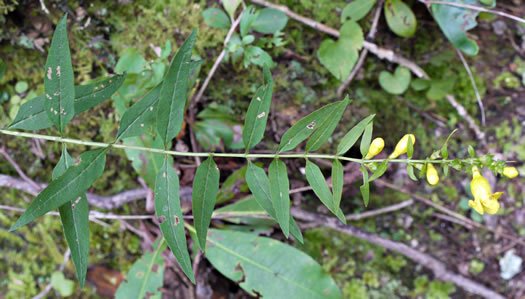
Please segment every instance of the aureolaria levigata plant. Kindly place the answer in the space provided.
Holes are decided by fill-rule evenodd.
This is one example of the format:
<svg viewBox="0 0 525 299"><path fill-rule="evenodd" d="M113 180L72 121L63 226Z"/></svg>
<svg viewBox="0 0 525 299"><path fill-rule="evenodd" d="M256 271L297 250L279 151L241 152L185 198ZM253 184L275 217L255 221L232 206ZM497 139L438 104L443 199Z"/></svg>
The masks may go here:
<svg viewBox="0 0 525 299"><path fill-rule="evenodd" d="M270 70L266 66L263 71L263 84L256 91L249 105L242 133L245 152L229 153L199 152L183 152L171 150L171 140L181 131L187 98L188 80L197 63L190 60L197 33L193 32L176 53L162 82L127 110L122 117L117 135L113 142L107 143L72 139L64 136L64 128L77 115L103 102L119 89L127 75L118 75L87 85L74 86L74 75L70 57L66 26L67 15L60 20L54 33L44 72L45 94L27 102L20 109L15 119L7 129L1 129L0 133L17 137L35 138L63 143L63 148L61 157L53 172L52 180L46 188L40 192L10 230L14 231L50 211L58 209L79 281L83 287L86 275L89 246L89 209L85 192L104 171L107 153L111 150L130 149L155 153L163 156L163 163L157 174L155 184L155 211L164 239L187 276L195 283L190 256L187 247L185 227L196 235L196 242L202 251L206 251L207 235L220 182L220 171L214 161L215 157L243 158L247 160L246 181L256 201L279 225L287 238L290 234L302 243L301 231L290 213L289 182L285 159L305 159L306 179L319 199L336 217L345 223L345 218L340 206L343 187L343 162L360 164L364 182L360 188L366 206L369 200L369 183L384 174L392 162L405 164L410 178L416 181L415 168L420 177L425 177L431 186L439 182L438 166L446 177L449 167L473 174L471 189L475 200L468 203L479 213L496 214L499 208L498 198L502 192L493 194L487 181L479 172L484 167L511 178L519 175L515 167L507 167L503 161L495 161L492 155L476 156L474 149L469 148L470 158L449 160L447 146L449 137L441 148L425 159L412 159L416 138L412 133L403 136L387 159L372 159L383 150L385 144L382 138L373 139L373 114L358 122L339 142L336 155L314 153L330 138L350 101L348 98L327 105L298 120L282 137L279 147L274 154L253 154L249 151L263 139L272 100L273 82ZM194 181L192 200L193 225L184 222L179 197L179 178L173 166L173 156L202 157L207 158L197 169ZM163 142L163 149L120 144L121 139L144 134L152 128ZM332 188L328 185L319 167L313 162L313 158L332 160ZM68 153L67 144L97 148L84 153L75 161ZM60 136L51 136L17 131L13 129L31 131L53 127L57 128ZM361 159L344 156L360 137ZM267 174L263 168L252 162L256 159L271 159ZM305 140L305 153L285 153L296 148ZM407 158L398 158L406 154Z"/></svg>

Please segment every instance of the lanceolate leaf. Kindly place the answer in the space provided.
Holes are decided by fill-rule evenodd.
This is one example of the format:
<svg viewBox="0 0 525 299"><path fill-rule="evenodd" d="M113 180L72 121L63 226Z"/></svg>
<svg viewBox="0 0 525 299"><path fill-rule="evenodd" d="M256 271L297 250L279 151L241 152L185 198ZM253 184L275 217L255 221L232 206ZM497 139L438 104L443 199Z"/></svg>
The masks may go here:
<svg viewBox="0 0 525 299"><path fill-rule="evenodd" d="M367 126L372 120L376 114L373 114L362 120L347 133L340 142L337 148L337 154L342 155L346 153L357 141Z"/></svg>
<svg viewBox="0 0 525 299"><path fill-rule="evenodd" d="M272 98L273 86L273 82L270 71L266 65L264 68L264 86L262 86L258 89L249 106L246 116L246 118L243 130L243 142L247 151L252 148L260 142L264 135L270 108Z"/></svg>
<svg viewBox="0 0 525 299"><path fill-rule="evenodd" d="M187 247L183 218L180 202L179 193L179 179L176 172L172 166L172 160L166 156L162 166L157 175L155 186L155 205L156 215L160 222L160 229L170 248L185 274L189 277L192 282L195 283L194 272L193 274L192 266Z"/></svg>
<svg viewBox="0 0 525 299"><path fill-rule="evenodd" d="M312 152L317 150L328 140L335 129L345 110L350 101L347 95L344 100L337 102L337 105L335 105L333 113L321 123L309 139L306 145L306 152Z"/></svg>
<svg viewBox="0 0 525 299"><path fill-rule="evenodd" d="M335 209L339 209L342 196L343 187L344 183L344 172L342 163L337 159L336 158L333 162L332 169L332 182L333 200L333 204Z"/></svg>
<svg viewBox="0 0 525 299"><path fill-rule="evenodd" d="M248 167L246 171L246 182L256 201L274 220L278 222L277 216L274 208L273 207L270 188L270 182L265 172L262 168L255 165L251 162L248 162ZM299 242L303 243L303 237L300 229L295 221L290 214L289 226L290 234L296 238Z"/></svg>
<svg viewBox="0 0 525 299"><path fill-rule="evenodd" d="M212 157L208 157L197 169L194 179L192 197L192 206L195 225L200 248L204 251L206 247L206 240L208 228L210 224L219 188L220 172Z"/></svg>
<svg viewBox="0 0 525 299"><path fill-rule="evenodd" d="M369 200L369 188L368 171L363 165L360 170L362 171L363 175L363 185L360 186L360 190L362 195L365 206L365 208L368 204Z"/></svg>
<svg viewBox="0 0 525 299"><path fill-rule="evenodd" d="M230 279L240 284L238 285L253 296L259 296L263 298L343 298L340 291L332 279L315 260L301 251L293 247L275 240L247 233L218 230L212 229L208 240L209 246L205 256L217 270Z"/></svg>
<svg viewBox="0 0 525 299"><path fill-rule="evenodd" d="M71 61L68 38L67 37L67 13L59 22L54 33L45 67L44 87L46 92L44 106L48 117L54 125L56 125L60 132L63 132L65 127L75 115L74 106L75 91L74 88L74 75Z"/></svg>
<svg viewBox="0 0 525 299"><path fill-rule="evenodd" d="M59 207L59 211L64 232L67 242L71 251L71 256L76 269L77 276L81 289L85 281L87 269L89 249L89 208L86 195L82 194L81 196L73 201L69 201ZM52 179L55 180L66 172L66 170L75 163L64 147L61 158L55 168L52 175Z"/></svg>
<svg viewBox="0 0 525 299"><path fill-rule="evenodd" d="M340 101L325 106L311 113L300 120L291 127L283 136L281 140L279 148L279 152L282 152L294 149L296 146L313 134L326 119L333 117L333 112L334 114L341 103Z"/></svg>
<svg viewBox="0 0 525 299"><path fill-rule="evenodd" d="M85 85L75 86L75 91L74 108L75 116L101 103L112 96L121 86L125 79L126 75L117 75L110 78L97 82ZM41 95L23 104L20 108L13 122L10 124L9 129L38 130L45 129L54 125L47 116L44 105L46 99L45 95Z"/></svg>
<svg viewBox="0 0 525 299"><path fill-rule="evenodd" d="M365 157L368 152L371 143L373 128L373 122L370 122L366 127L363 134L360 145L360 151L363 157Z"/></svg>
<svg viewBox="0 0 525 299"><path fill-rule="evenodd" d="M126 277L117 290L115 294L115 299L142 298L161 298L161 294L159 290L163 285L164 269L164 259L161 253L165 250L166 244L163 240L157 239L153 245L153 252L145 252L143 256L133 264Z"/></svg>
<svg viewBox="0 0 525 299"><path fill-rule="evenodd" d="M276 212L276 216L279 224L284 234L288 238L289 233L290 211L289 187L289 183L287 171L285 163L275 158L271 163L269 167L270 194L272 199L272 205Z"/></svg>
<svg viewBox="0 0 525 299"><path fill-rule="evenodd" d="M158 85L143 97L142 99L126 110L122 117L117 137L117 141L123 138L138 136L142 134L151 126L155 119L157 108L157 103L159 99L159 94L161 89L161 85Z"/></svg>
<svg viewBox="0 0 525 299"><path fill-rule="evenodd" d="M197 30L194 30L175 55L161 87L159 105L163 109L158 109L157 116L157 129L161 138L163 139L165 146L174 137L179 133L182 127L184 109L186 102L186 97L191 67L190 61L192 51L196 38Z"/></svg>
<svg viewBox="0 0 525 299"><path fill-rule="evenodd" d="M76 166L68 168L64 174L49 184L33 201L27 210L22 214L18 220L10 229L11 232L32 221L48 212L57 208L67 202L75 200L84 193L103 172L108 148L101 148L103 149L94 150L83 153L80 157L80 163Z"/></svg>

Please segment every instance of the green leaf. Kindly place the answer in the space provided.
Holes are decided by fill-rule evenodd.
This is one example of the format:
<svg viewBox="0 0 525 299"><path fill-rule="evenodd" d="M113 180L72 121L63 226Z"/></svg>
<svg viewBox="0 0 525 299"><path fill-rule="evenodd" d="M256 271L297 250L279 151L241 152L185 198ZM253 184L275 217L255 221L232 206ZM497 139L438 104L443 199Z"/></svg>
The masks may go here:
<svg viewBox="0 0 525 299"><path fill-rule="evenodd" d="M23 81L18 81L15 85L15 91L17 94L21 94L27 91L28 87L29 87L27 82Z"/></svg>
<svg viewBox="0 0 525 299"><path fill-rule="evenodd" d="M373 123L371 120L367 125L365 129L361 140L360 147L360 151L363 157L365 157L368 152L371 143L372 137L373 127Z"/></svg>
<svg viewBox="0 0 525 299"><path fill-rule="evenodd" d="M345 6L341 15L341 22L344 23L348 19L352 20L357 22L367 15L370 11L376 2L375 0L354 0Z"/></svg>
<svg viewBox="0 0 525 299"><path fill-rule="evenodd" d="M163 109L158 109L157 116L157 129L161 138L163 139L165 146L174 137L179 133L182 127L184 108L186 103L186 99L191 66L190 62L192 50L196 39L197 30L195 29L178 51L173 60L162 84L160 95L159 106Z"/></svg>
<svg viewBox="0 0 525 299"><path fill-rule="evenodd" d="M247 164L231 173L222 184L219 190L217 197L216 203L218 204L226 202L232 200L239 191L244 192L248 191L248 187L244 181L246 174Z"/></svg>
<svg viewBox="0 0 525 299"><path fill-rule="evenodd" d="M116 299L141 298L156 298L161 299L161 294L159 290L163 286L164 274L164 258L161 253L166 249L166 243L158 238L153 245L153 252L145 252L143 256L133 264L126 277L117 290L115 294Z"/></svg>
<svg viewBox="0 0 525 299"><path fill-rule="evenodd" d="M372 176L370 177L369 182L374 180L380 177L385 173L388 168L388 160L384 160L374 172Z"/></svg>
<svg viewBox="0 0 525 299"><path fill-rule="evenodd" d="M196 228L200 248L205 251L207 231L211 221L211 217L213 212L219 188L220 171L211 156L201 164L197 169L194 179L192 197L192 204L194 220L194 224Z"/></svg>
<svg viewBox="0 0 525 299"><path fill-rule="evenodd" d="M155 184L156 178L163 164L164 158L162 154L126 148L125 151L126 155L131 162L133 167L139 176L140 175L151 189L155 189ZM152 148L155 149L164 149L163 141L159 138L154 139L154 136L150 134L145 134L140 137L133 137L124 139L123 144L127 145Z"/></svg>
<svg viewBox="0 0 525 299"><path fill-rule="evenodd" d="M404 67L398 66L395 71L393 75L387 71L382 71L379 76L379 82L382 88L386 91L391 94L398 95L403 94L408 88L410 84L411 78L411 74L409 70Z"/></svg>
<svg viewBox="0 0 525 299"><path fill-rule="evenodd" d="M176 172L172 167L173 161L171 157L165 156L162 167L158 173L155 184L155 206L156 216L159 220L160 224L160 228L165 239L176 259L184 272L193 283L195 283L194 272L193 274L192 266L187 247L184 224L179 195L179 179Z"/></svg>
<svg viewBox="0 0 525 299"><path fill-rule="evenodd" d="M55 209L61 206L65 203L69 201L75 200L84 193L103 172L105 165L106 155L108 148L101 148L103 149L94 150L83 153L80 157L80 162L75 166L68 168L64 174L52 182L34 199L29 207L20 217L17 221L10 229L11 232L43 215L50 211Z"/></svg>
<svg viewBox="0 0 525 299"><path fill-rule="evenodd" d="M312 152L318 150L331 136L336 127L340 120L346 108L350 102L347 95L344 100L337 102L334 108L335 112L331 113L330 117L325 118L324 121L317 125L317 127L309 139L306 145L306 152Z"/></svg>
<svg viewBox="0 0 525 299"><path fill-rule="evenodd" d="M276 212L276 218L285 236L288 238L289 234L290 212L289 183L287 171L285 163L275 158L270 165L268 171L270 186L270 192L273 207Z"/></svg>
<svg viewBox="0 0 525 299"><path fill-rule="evenodd" d="M241 3L243 1L239 0L222 0L222 4L224 8L228 14L231 19L233 20L235 15L236 10Z"/></svg>
<svg viewBox="0 0 525 299"><path fill-rule="evenodd" d="M413 155L414 149L414 141L411 136L409 136L407 142L407 155L408 159L411 159Z"/></svg>
<svg viewBox="0 0 525 299"><path fill-rule="evenodd" d="M419 78L415 78L417 79L411 80L410 86L416 91L421 91L426 89L430 87L431 81L426 79Z"/></svg>
<svg viewBox="0 0 525 299"><path fill-rule="evenodd" d="M249 5L244 11L242 14L240 24L240 30L241 36L245 36L248 33L259 14L259 12L256 12L254 7L253 5Z"/></svg>
<svg viewBox="0 0 525 299"><path fill-rule="evenodd" d="M339 101L325 106L311 113L295 123L283 136L281 140L279 148L279 152L289 151L295 148L299 144L306 139L311 135L319 128L320 124L324 123L326 119L332 117L333 113L337 112L336 108L340 106L342 101Z"/></svg>
<svg viewBox="0 0 525 299"><path fill-rule="evenodd" d="M256 201L274 220L278 222L276 212L273 206L270 188L270 181L266 175L264 169L255 165L251 162L249 162L248 167L246 171L246 182ZM303 243L303 237L300 229L292 216L289 216L289 228L290 234L296 238L299 242Z"/></svg>
<svg viewBox="0 0 525 299"><path fill-rule="evenodd" d="M386 0L384 4L384 8L385 16L388 25L391 30L396 34L402 37L409 37L413 36L416 31L417 23L415 16L410 7L400 0Z"/></svg>
<svg viewBox="0 0 525 299"><path fill-rule="evenodd" d="M441 154L443 158L444 159L448 159L448 150L447 143L446 143L442 146L441 150Z"/></svg>
<svg viewBox="0 0 525 299"><path fill-rule="evenodd" d="M342 163L337 159L334 159L332 166L332 182L333 200L333 204L335 209L338 210L340 209L340 203L342 198L342 194L344 182L344 171Z"/></svg>
<svg viewBox="0 0 525 299"><path fill-rule="evenodd" d="M477 26L476 19L480 11L471 10L459 7L444 5L432 4L431 6L432 12L436 21L444 34L453 45L467 55L477 55L479 48L476 42L468 38L466 32L476 27ZM479 4L477 0L450 0L451 3L454 3L478 6Z"/></svg>
<svg viewBox="0 0 525 299"><path fill-rule="evenodd" d="M268 67L272 67L274 63L270 55L265 51L261 48L256 46L249 46L245 48L245 52L244 67L248 67L250 63L252 63L261 67L267 66Z"/></svg>
<svg viewBox="0 0 525 299"><path fill-rule="evenodd" d="M122 75L119 75L97 82L85 85L75 86L75 95L74 106L75 116L101 103L112 96L120 87L124 81L126 74ZM45 100L45 95L41 95L23 104L20 108L13 122L9 125L8 129L39 130L51 127L53 124L46 115L44 104Z"/></svg>
<svg viewBox="0 0 525 299"><path fill-rule="evenodd" d="M6 65L4 61L0 59L0 80L2 79L5 74L6 70Z"/></svg>
<svg viewBox="0 0 525 299"><path fill-rule="evenodd" d="M132 106L125 111L120 122L120 125L116 140L117 141L123 138L130 137L139 136L141 135L152 126L155 120L157 108L157 103L159 99L159 94L162 86L158 85Z"/></svg>
<svg viewBox="0 0 525 299"><path fill-rule="evenodd" d="M63 272L56 271L52 273L50 281L51 286L61 295L59 296L68 297L74 294L74 290L75 285L74 281L68 279L64 276Z"/></svg>
<svg viewBox="0 0 525 299"><path fill-rule="evenodd" d="M470 157L475 158L476 156L475 150L474 149L470 144L468 147L468 152L470 156Z"/></svg>
<svg viewBox="0 0 525 299"><path fill-rule="evenodd" d="M141 74L145 69L147 63L145 59L138 53L136 49L132 48L128 48L124 53L119 59L115 67L115 72L120 73L124 73Z"/></svg>
<svg viewBox="0 0 525 299"><path fill-rule="evenodd" d="M362 171L363 177L363 185L360 186L360 190L362 195L365 207L368 206L369 200L369 189L368 170L364 167L363 166L359 169Z"/></svg>
<svg viewBox="0 0 525 299"><path fill-rule="evenodd" d="M282 31L287 24L288 18L285 13L279 10L272 8L263 8L259 13L257 17L253 23L251 27L256 31L260 33L267 34L273 34L278 31Z"/></svg>
<svg viewBox="0 0 525 299"><path fill-rule="evenodd" d="M315 260L301 251L293 247L275 240L247 233L218 230L210 230L209 245L206 257L216 269L231 280L236 282L251 295L266 298L342 298L341 292L331 278Z"/></svg>
<svg viewBox="0 0 525 299"><path fill-rule="evenodd" d="M364 36L361 27L354 21L346 21L340 29L340 36L338 41L336 42L331 39L327 39L322 42L318 51L318 57L320 61L338 80L343 81L350 73L358 59L358 52L362 47Z"/></svg>
<svg viewBox="0 0 525 299"><path fill-rule="evenodd" d="M231 22L225 12L220 9L216 8L209 8L205 10L204 10L202 14L205 23L214 28L221 29L229 29L231 25Z"/></svg>
<svg viewBox="0 0 525 299"><path fill-rule="evenodd" d="M66 126L75 115L74 106L75 91L74 86L74 75L71 61L68 38L67 37L67 14L62 17L57 26L54 33L45 67L44 87L46 92L44 105L47 116L60 132L63 132Z"/></svg>
<svg viewBox="0 0 525 299"><path fill-rule="evenodd" d="M358 139L363 133L368 124L372 121L376 114L372 114L361 121L350 130L343 138L340 142L337 148L337 154L342 155L346 153L357 141Z"/></svg>
<svg viewBox="0 0 525 299"><path fill-rule="evenodd" d="M449 165L448 164L444 164L443 167L443 171L445 178L448 174L449 168Z"/></svg>
<svg viewBox="0 0 525 299"><path fill-rule="evenodd" d="M413 180L414 181L418 181L418 179L415 175L414 173L414 169L412 165L413 164L407 164L407 171L409 178Z"/></svg>
<svg viewBox="0 0 525 299"><path fill-rule="evenodd" d="M59 212L66 239L71 252L71 257L75 266L78 280L81 288L83 288L86 276L90 241L89 238L89 208L87 198L85 194L81 194L74 202L68 201L59 207ZM68 168L74 164L74 160L68 153L64 146L61 157L52 174L52 179L55 180L64 174Z"/></svg>
<svg viewBox="0 0 525 299"><path fill-rule="evenodd" d="M248 108L246 115L243 131L243 140L246 151L248 151L260 142L263 138L271 105L273 89L273 82L270 71L266 65L264 68L264 86L259 87L254 96Z"/></svg>

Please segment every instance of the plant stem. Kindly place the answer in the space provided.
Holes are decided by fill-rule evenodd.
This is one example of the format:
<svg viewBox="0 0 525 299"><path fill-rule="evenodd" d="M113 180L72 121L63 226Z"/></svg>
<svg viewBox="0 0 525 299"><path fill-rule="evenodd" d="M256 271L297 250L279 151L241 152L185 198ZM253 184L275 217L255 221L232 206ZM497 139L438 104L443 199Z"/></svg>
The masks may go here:
<svg viewBox="0 0 525 299"><path fill-rule="evenodd" d="M88 141L61 137L14 131L4 130L0 129L1 134L27 138L33 138L65 143L82 145L96 147L106 147L144 151L175 156L196 157L206 157L211 156L218 157L241 158L249 159L252 158L266 159L283 158L302 158L307 159L311 158L326 159L337 159L357 163L363 163L382 162L388 159L374 159L368 160L334 155L313 153L295 154L279 154L281 153L270 154L229 153L199 152L184 152L167 150L137 146L115 143L108 143ZM452 162L454 160L423 160L401 159L389 159L389 162L398 163L427 163L440 164ZM468 158L465 161L473 160Z"/></svg>

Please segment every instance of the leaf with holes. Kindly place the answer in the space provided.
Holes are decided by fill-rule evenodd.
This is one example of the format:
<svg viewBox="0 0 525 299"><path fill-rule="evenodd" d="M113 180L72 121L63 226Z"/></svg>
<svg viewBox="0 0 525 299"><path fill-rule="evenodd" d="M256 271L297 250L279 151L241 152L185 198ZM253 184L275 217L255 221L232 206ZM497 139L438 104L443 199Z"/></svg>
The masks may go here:
<svg viewBox="0 0 525 299"><path fill-rule="evenodd" d="M161 85L158 85L132 106L126 110L122 117L117 137L117 141L123 138L138 136L142 135L146 130L152 126L155 120L157 109L157 103L159 99L159 94L161 89Z"/></svg>
<svg viewBox="0 0 525 299"><path fill-rule="evenodd" d="M45 96L44 105L47 116L60 132L63 132L66 126L75 115L74 106L75 93L74 84L74 76L70 54L69 43L67 36L67 14L62 17L57 25L52 40L45 67L45 75L44 80Z"/></svg>
<svg viewBox="0 0 525 299"><path fill-rule="evenodd" d="M371 142L373 130L373 123L372 121L368 123L365 129L361 140L360 147L360 151L363 157L365 157L368 152Z"/></svg>
<svg viewBox="0 0 525 299"><path fill-rule="evenodd" d="M194 30L178 51L172 61L169 69L163 81L160 93L160 99L158 105L163 108L157 110L157 131L164 142L165 146L179 133L182 127L184 108L186 103L186 99L191 67L191 54L196 38L197 30Z"/></svg>
<svg viewBox="0 0 525 299"><path fill-rule="evenodd" d="M333 280L325 270L312 258L294 247L266 237L260 237L255 234L211 229L208 241L208 249L205 256L215 268L224 275L237 283L252 296L258 296L264 298L342 298L342 294Z"/></svg>
<svg viewBox="0 0 525 299"><path fill-rule="evenodd" d="M87 198L85 194L81 194L78 198L73 201L68 201L58 208L64 232L65 237L71 252L71 257L75 266L78 280L81 288L83 288L86 276L90 241L89 238L89 208ZM68 153L65 146L61 157L52 174L52 179L55 180L64 174L68 168L74 164L74 160Z"/></svg>
<svg viewBox="0 0 525 299"><path fill-rule="evenodd" d="M277 9L271 8L263 8L259 13L257 17L253 23L251 27L256 31L260 33L267 34L274 34L275 32L283 30L287 23L288 19L285 13Z"/></svg>
<svg viewBox="0 0 525 299"><path fill-rule="evenodd" d="M375 116L375 114L372 114L361 121L350 130L341 140L337 148L337 154L342 155L346 153L357 141L363 133L365 129Z"/></svg>
<svg viewBox="0 0 525 299"><path fill-rule="evenodd" d="M276 213L277 220L285 236L288 238L290 225L290 208L289 187L289 183L287 171L285 163L278 159L274 159L269 166L268 173L270 185L270 194L272 201L272 205Z"/></svg>
<svg viewBox="0 0 525 299"><path fill-rule="evenodd" d="M155 213L160 223L160 228L167 243L182 269L194 284L195 283L194 272L193 274L192 266L187 247L183 218L179 195L179 179L176 172L172 167L173 161L171 157L165 156L162 166L157 175L155 186Z"/></svg>
<svg viewBox="0 0 525 299"><path fill-rule="evenodd" d="M385 16L388 25L391 30L396 34L402 37L409 37L413 36L416 31L417 23L415 16L410 7L400 0L386 0L384 4L384 8Z"/></svg>
<svg viewBox="0 0 525 299"><path fill-rule="evenodd" d="M254 96L247 110L245 122L243 130L243 140L246 151L248 151L260 142L263 138L271 105L273 89L273 82L270 71L266 65L263 72L264 74L264 86L259 87Z"/></svg>
<svg viewBox="0 0 525 299"><path fill-rule="evenodd" d="M80 162L75 166L68 168L64 174L52 182L33 200L31 204L10 229L12 231L30 222L52 210L61 206L66 202L75 200L84 193L103 172L105 166L106 156L108 148L101 148L103 149L94 150L83 153L80 157Z"/></svg>
<svg viewBox="0 0 525 299"><path fill-rule="evenodd" d="M309 139L306 145L306 152L312 152L318 150L331 136L336 127L340 120L346 108L350 102L347 95L344 100L335 103L333 114L331 113L330 117L325 118L324 121L319 124Z"/></svg>
<svg viewBox="0 0 525 299"><path fill-rule="evenodd" d="M229 29L231 25L231 23L230 19L226 14L225 12L220 9L216 8L209 8L205 10L204 10L202 14L205 23L214 28L221 29Z"/></svg>
<svg viewBox="0 0 525 299"><path fill-rule="evenodd" d="M337 159L334 159L332 166L332 182L333 200L333 204L335 209L338 210L340 209L340 203L342 198L342 194L344 182L344 171L342 163Z"/></svg>
<svg viewBox="0 0 525 299"><path fill-rule="evenodd" d="M126 77L125 73L124 75L117 75L107 79L90 84L75 86L74 112L75 116L101 103L112 96L122 85ZM46 99L45 95L41 95L23 104L20 108L13 122L9 125L8 129L37 130L45 129L54 125L46 114L45 108L45 104Z"/></svg>
<svg viewBox="0 0 525 299"><path fill-rule="evenodd" d="M206 239L208 228L210 224L219 188L220 171L211 156L201 164L197 169L194 179L192 197L192 205L194 220L194 224L196 228L200 248L204 251L206 247Z"/></svg>
<svg viewBox="0 0 525 299"><path fill-rule="evenodd" d="M374 0L354 0L345 6L342 12L341 17L341 22L345 22L348 19L352 20L357 22L367 15L370 11L374 5L376 1Z"/></svg>
<svg viewBox="0 0 525 299"><path fill-rule="evenodd" d="M255 165L251 162L249 162L246 172L246 182L256 201L275 221L279 222L276 213L276 211L273 206L271 194L270 181L267 176L265 172L262 168ZM289 219L289 228L290 234L296 238L299 242L303 243L303 237L300 229L292 216L290 214Z"/></svg>
<svg viewBox="0 0 525 299"><path fill-rule="evenodd" d="M163 285L164 277L164 258L162 254L166 247L166 243L158 238L154 243L152 252L145 252L143 256L133 264L126 277L117 290L115 294L115 299L142 298L156 298L161 299L161 294L159 290Z"/></svg>

